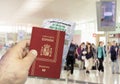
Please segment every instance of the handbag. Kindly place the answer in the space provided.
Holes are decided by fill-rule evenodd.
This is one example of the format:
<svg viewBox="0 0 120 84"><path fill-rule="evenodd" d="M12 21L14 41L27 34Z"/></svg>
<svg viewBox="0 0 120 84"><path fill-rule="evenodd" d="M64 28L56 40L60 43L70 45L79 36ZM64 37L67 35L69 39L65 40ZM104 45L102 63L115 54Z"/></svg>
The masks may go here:
<svg viewBox="0 0 120 84"><path fill-rule="evenodd" d="M83 59L81 60L85 60L86 58L87 57L83 55L81 58Z"/></svg>

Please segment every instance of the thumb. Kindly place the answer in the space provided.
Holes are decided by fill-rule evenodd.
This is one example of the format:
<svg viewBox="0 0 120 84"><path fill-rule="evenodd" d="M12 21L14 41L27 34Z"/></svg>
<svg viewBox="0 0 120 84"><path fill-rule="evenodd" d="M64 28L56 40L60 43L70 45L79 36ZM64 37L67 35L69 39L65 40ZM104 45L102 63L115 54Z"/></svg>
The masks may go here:
<svg viewBox="0 0 120 84"><path fill-rule="evenodd" d="M30 50L30 51L24 59L23 59L27 68L29 69L35 59L37 55L37 51L35 50Z"/></svg>

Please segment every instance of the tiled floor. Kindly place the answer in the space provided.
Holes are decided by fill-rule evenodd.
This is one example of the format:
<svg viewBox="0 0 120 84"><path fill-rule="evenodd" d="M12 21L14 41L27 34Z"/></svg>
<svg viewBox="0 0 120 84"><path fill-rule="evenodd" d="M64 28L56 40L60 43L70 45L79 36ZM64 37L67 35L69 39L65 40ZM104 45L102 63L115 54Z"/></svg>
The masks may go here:
<svg viewBox="0 0 120 84"><path fill-rule="evenodd" d="M111 71L111 61L110 63L109 59L108 57L106 62L104 62L104 65L105 69L104 73L101 72L100 74L99 72L95 70L91 70L90 74L86 74L84 70L80 70L76 68L74 72L74 74L69 76L68 83L66 80L66 71L62 70L61 74L61 78L56 80L55 79L39 78L35 77L37 78L33 78L29 77L25 84L120 84L120 74L112 74Z"/></svg>
<svg viewBox="0 0 120 84"><path fill-rule="evenodd" d="M79 71L76 70L75 73L76 71L75 75L71 76L70 77L67 83L66 79L63 77L61 77L61 78L57 80L53 79L41 78L31 78L29 77L25 84L57 84L55 83L60 84L120 84L120 78L119 74L113 74L115 75L109 74L105 75L107 74L102 74L102 73L98 75L97 75L95 71L92 71L92 73L88 75L84 74L84 71L80 71L80 74Z"/></svg>

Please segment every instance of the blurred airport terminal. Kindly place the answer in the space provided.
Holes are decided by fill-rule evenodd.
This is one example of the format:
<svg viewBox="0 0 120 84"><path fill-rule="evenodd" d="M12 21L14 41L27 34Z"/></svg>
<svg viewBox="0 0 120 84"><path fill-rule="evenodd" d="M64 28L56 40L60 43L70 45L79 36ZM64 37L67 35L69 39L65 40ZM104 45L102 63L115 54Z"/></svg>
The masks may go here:
<svg viewBox="0 0 120 84"><path fill-rule="evenodd" d="M63 57L61 72L60 79L53 79L38 77L28 77L28 79L25 84L79 84L120 84L120 72L119 68L120 64L120 4L119 6L120 0L0 0L0 54L0 58L3 56L6 51L17 43L23 40L29 39L30 41L31 37L32 29L33 26L40 27L44 27L43 22L48 19L59 19L61 20L75 23L74 31L72 31L71 41L70 43L72 43L76 46L74 52L74 60L73 67L71 63L70 69L64 71L65 65L68 69L67 62L69 58L67 60L67 55ZM112 54L114 50L112 50L113 45L116 49L115 52L117 56L113 62L112 58ZM102 54L103 57L99 57L98 53L100 48L104 48L105 49L101 52L105 54L105 56ZM87 55L82 52L82 44L83 46L83 52L85 49L87 53L92 53L92 57L91 54ZM73 68L73 73L70 73L71 67ZM88 56L88 58L84 58L81 56ZM90 44L91 48L89 50L89 46ZM68 51L71 48L69 47ZM109 2L109 4L105 3Z"/></svg>

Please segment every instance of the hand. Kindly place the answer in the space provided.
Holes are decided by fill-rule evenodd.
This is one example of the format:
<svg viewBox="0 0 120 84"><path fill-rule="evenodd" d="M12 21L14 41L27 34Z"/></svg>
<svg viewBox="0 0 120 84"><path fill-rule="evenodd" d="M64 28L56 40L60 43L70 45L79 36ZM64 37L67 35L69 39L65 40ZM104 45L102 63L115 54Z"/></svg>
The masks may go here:
<svg viewBox="0 0 120 84"><path fill-rule="evenodd" d="M37 54L36 50L31 50L30 52L28 48L30 44L30 41L26 40L24 41L22 41L17 44L8 50L1 59L0 62L0 84L24 84L26 80L28 75L29 69L37 55Z"/></svg>

